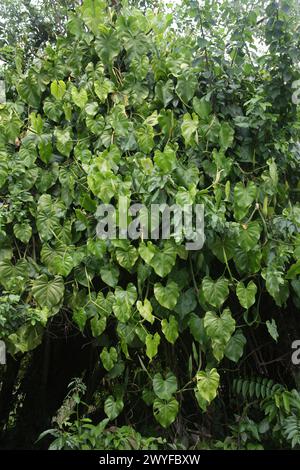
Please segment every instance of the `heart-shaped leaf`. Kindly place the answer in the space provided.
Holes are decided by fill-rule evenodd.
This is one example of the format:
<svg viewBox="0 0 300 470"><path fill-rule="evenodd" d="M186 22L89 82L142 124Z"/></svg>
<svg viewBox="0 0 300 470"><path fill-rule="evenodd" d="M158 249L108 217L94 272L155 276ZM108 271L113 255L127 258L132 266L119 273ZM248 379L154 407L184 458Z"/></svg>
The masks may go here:
<svg viewBox="0 0 300 470"><path fill-rule="evenodd" d="M220 377L216 369L212 368L211 370L203 371L198 372L196 376L197 384L197 389L201 397L209 403L216 397L218 388L219 387Z"/></svg>
<svg viewBox="0 0 300 470"><path fill-rule="evenodd" d="M154 286L154 293L155 297L159 303L161 305L166 308L170 310L174 309L180 294L179 287L174 281L170 281L165 287L160 283L156 283Z"/></svg>
<svg viewBox="0 0 300 470"><path fill-rule="evenodd" d="M179 405L176 399L174 398L168 401L164 401L157 398L153 404L153 408L154 416L161 426L165 428L169 427L175 420L179 409Z"/></svg>
<svg viewBox="0 0 300 470"><path fill-rule="evenodd" d="M228 284L228 280L224 278L220 278L215 281L208 277L205 277L202 282L202 287L204 296L206 301L211 305L217 308L221 307L225 301L229 294Z"/></svg>
<svg viewBox="0 0 300 470"><path fill-rule="evenodd" d="M255 302L255 297L257 292L257 288L256 284L252 281L250 281L246 287L243 282L239 282L236 288L236 293L242 307L246 308L244 309L249 309Z"/></svg>

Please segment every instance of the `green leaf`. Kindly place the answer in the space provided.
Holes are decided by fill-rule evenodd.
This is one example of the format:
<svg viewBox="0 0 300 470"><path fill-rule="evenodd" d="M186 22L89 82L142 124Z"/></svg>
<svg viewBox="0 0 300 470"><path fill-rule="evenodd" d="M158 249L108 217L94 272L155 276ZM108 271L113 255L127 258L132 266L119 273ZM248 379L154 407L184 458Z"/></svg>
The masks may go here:
<svg viewBox="0 0 300 470"><path fill-rule="evenodd" d="M117 286L119 277L119 270L117 266L110 264L112 265L104 266L100 269L100 273L102 281L109 286L113 288Z"/></svg>
<svg viewBox="0 0 300 470"><path fill-rule="evenodd" d="M291 266L287 272L286 277L286 279L295 279L300 273L300 260L299 260Z"/></svg>
<svg viewBox="0 0 300 470"><path fill-rule="evenodd" d="M158 351L158 347L160 343L160 336L157 332L153 335L149 334L146 335L145 343L146 341L146 353L150 361L156 356Z"/></svg>
<svg viewBox="0 0 300 470"><path fill-rule="evenodd" d="M154 400L153 407L154 417L162 427L166 428L170 426L175 420L179 409L179 405L175 397L168 401L163 401L158 398Z"/></svg>
<svg viewBox="0 0 300 470"><path fill-rule="evenodd" d="M66 91L66 85L64 81L60 80L54 80L51 84L50 91L51 89L51 93L57 100L61 101Z"/></svg>
<svg viewBox="0 0 300 470"><path fill-rule="evenodd" d="M260 229L260 225L257 221L253 221L246 224L242 225L240 229L239 234L238 242L240 246L243 250L248 251L252 250L256 245L257 244L260 237L261 227Z"/></svg>
<svg viewBox="0 0 300 470"><path fill-rule="evenodd" d="M165 109L171 100L172 101L173 97L173 93L174 87L172 80L168 80L165 84L163 81L159 81L156 85L155 89L155 93L158 100L163 103Z"/></svg>
<svg viewBox="0 0 300 470"><path fill-rule="evenodd" d="M51 309L57 306L62 301L64 294L64 284L62 276L56 276L52 279L49 280L45 274L43 274L33 281L32 292L33 296L40 306L41 307L47 307Z"/></svg>
<svg viewBox="0 0 300 470"><path fill-rule="evenodd" d="M4 259L4 260L0 262L0 282L3 286L5 290L15 293L22 293L25 288L26 284L28 280L28 265L26 261L21 259L14 266L8 259Z"/></svg>
<svg viewBox="0 0 300 470"><path fill-rule="evenodd" d="M91 329L93 337L98 337L102 335L106 328L107 321L106 317L101 317L95 316L95 317L91 319Z"/></svg>
<svg viewBox="0 0 300 470"><path fill-rule="evenodd" d="M135 264L139 256L138 253L137 249L131 245L129 245L129 247L125 250L121 249L117 249L116 252L116 258L118 262L121 266L129 271L131 271L132 268Z"/></svg>
<svg viewBox="0 0 300 470"><path fill-rule="evenodd" d="M220 316L213 312L206 312L204 319L204 326L206 330L207 335L212 339L216 339L227 343L235 329L235 321L231 314L230 310L227 307Z"/></svg>
<svg viewBox="0 0 300 470"><path fill-rule="evenodd" d="M284 284L283 272L278 270L274 267L270 266L271 267L264 268L262 269L261 274L263 278L264 278L266 282L266 286L267 290L271 296L275 299L280 293L280 289Z"/></svg>
<svg viewBox="0 0 300 470"><path fill-rule="evenodd" d="M31 73L24 79L20 80L17 86L17 90L21 98L32 107L37 109L39 107L41 96L41 91L37 79L35 75Z"/></svg>
<svg viewBox="0 0 300 470"><path fill-rule="evenodd" d="M81 332L83 332L87 321L87 314L84 308L76 308L73 312L73 316L72 316L74 321L79 328Z"/></svg>
<svg viewBox="0 0 300 470"><path fill-rule="evenodd" d="M195 75L185 74L183 75L182 75L177 79L176 92L180 99L186 104L192 99L196 90L198 83L197 77Z"/></svg>
<svg viewBox="0 0 300 470"><path fill-rule="evenodd" d="M113 304L113 311L118 320L124 323L128 321L132 314L132 307L136 300L137 296L136 288L131 282L127 286L126 290L122 289L121 287L117 286L115 290L115 300Z"/></svg>
<svg viewBox="0 0 300 470"><path fill-rule="evenodd" d="M76 264L75 255L71 247L65 245L59 242L53 250L48 244L43 245L41 252L41 258L43 262L47 267L51 274L56 274L64 276L68 276ZM78 260L79 265L80 260Z"/></svg>
<svg viewBox="0 0 300 470"><path fill-rule="evenodd" d="M101 360L104 367L107 371L109 371L113 368L116 363L118 359L118 355L117 351L114 347L110 347L109 351L107 347L104 347L100 355Z"/></svg>
<svg viewBox="0 0 300 470"><path fill-rule="evenodd" d="M105 401L104 405L104 409L105 413L110 420L113 420L117 418L122 411L124 407L124 403L123 400L119 399L115 399L111 394Z"/></svg>
<svg viewBox="0 0 300 470"><path fill-rule="evenodd" d="M197 299L194 288L191 288L186 291L180 294L180 295L179 299L174 309L175 312L179 314L180 318L183 318L188 314L196 309L197 305Z"/></svg>
<svg viewBox="0 0 300 470"><path fill-rule="evenodd" d="M67 157L69 157L70 154L73 147L73 143L71 130L70 128L60 129L57 128L54 133L54 134L56 138L56 146L59 152L63 155Z"/></svg>
<svg viewBox="0 0 300 470"><path fill-rule="evenodd" d="M176 262L177 252L175 248L172 244L167 241L163 249L161 250L156 250L154 255L151 259L149 264L160 277L164 277L168 275L171 271Z"/></svg>
<svg viewBox="0 0 300 470"><path fill-rule="evenodd" d="M167 145L162 153L160 150L156 150L155 153L154 157L154 161L156 165L164 174L168 174L173 171L176 167L177 166L176 155L175 151L169 146Z"/></svg>
<svg viewBox="0 0 300 470"><path fill-rule="evenodd" d="M161 305L166 308L172 311L177 303L177 301L180 293L178 285L174 281L170 281L165 287L160 283L156 283L154 286L154 293L155 297L159 303Z"/></svg>
<svg viewBox="0 0 300 470"><path fill-rule="evenodd" d="M27 244L29 241L32 235L32 228L28 222L22 222L24 223L15 224L13 229L16 237L17 238L25 244Z"/></svg>
<svg viewBox="0 0 300 470"><path fill-rule="evenodd" d="M249 184L245 187L242 182L239 182L235 185L234 190L234 201L237 206L243 209L248 209L251 205L252 204L256 197L257 190L255 184L251 181L247 183Z"/></svg>
<svg viewBox="0 0 300 470"><path fill-rule="evenodd" d="M153 310L150 301L147 299L145 299L143 303L141 301L137 301L136 305L139 312L142 317L143 318L152 324L154 323L155 319L155 318L152 313Z"/></svg>
<svg viewBox="0 0 300 470"><path fill-rule="evenodd" d="M190 319L188 323L190 331L194 339L202 345L203 345L207 344L208 338L205 331L204 324L204 319L200 317L193 313L190 317Z"/></svg>
<svg viewBox="0 0 300 470"><path fill-rule="evenodd" d="M145 243L141 243L138 249L139 253L141 257L145 262L145 263L150 264L154 256L157 252L156 247L152 242L147 242L147 246Z"/></svg>
<svg viewBox="0 0 300 470"><path fill-rule="evenodd" d="M81 89L79 92L76 87L72 87L71 92L71 94L73 101L79 108L84 109L88 101L88 97L87 92L85 89Z"/></svg>
<svg viewBox="0 0 300 470"><path fill-rule="evenodd" d="M162 331L164 334L168 342L174 344L179 335L178 330L178 323L174 316L170 315L169 319L163 319L161 323L162 327Z"/></svg>
<svg viewBox="0 0 300 470"><path fill-rule="evenodd" d="M238 362L241 357L242 357L244 349L244 347L246 343L246 339L240 329L238 329L233 335L230 339L226 346L225 352L225 356L229 359L234 362Z"/></svg>
<svg viewBox="0 0 300 470"><path fill-rule="evenodd" d="M172 372L168 372L165 377L165 380L162 376L161 373L156 373L153 378L153 389L156 396L162 400L169 400L171 399L173 394L176 393L177 389L177 381L176 377Z"/></svg>
<svg viewBox="0 0 300 470"><path fill-rule="evenodd" d="M233 258L238 271L242 273L253 274L259 271L260 269L262 254L260 248L256 248L248 252L246 252L239 247L237 245L234 249L234 254Z"/></svg>
<svg viewBox="0 0 300 470"><path fill-rule="evenodd" d="M243 308L248 309L255 303L256 292L257 294L257 288L256 284L252 281L250 281L246 288L243 282L239 282L236 288L236 293L240 303Z"/></svg>
<svg viewBox="0 0 300 470"><path fill-rule="evenodd" d="M220 278L215 281L208 277L205 277L202 282L202 287L204 296L206 301L211 305L217 308L221 307L225 301L229 294L228 284L228 280L224 278Z"/></svg>
<svg viewBox="0 0 300 470"><path fill-rule="evenodd" d="M197 384L197 390L202 398L209 403L213 401L217 394L218 386L219 388L220 377L216 369L212 368L211 370L203 371L198 372L196 376Z"/></svg>
<svg viewBox="0 0 300 470"><path fill-rule="evenodd" d="M221 125L219 134L219 138L220 146L224 151L230 147L231 147L234 139L234 129L226 122L222 122Z"/></svg>
<svg viewBox="0 0 300 470"><path fill-rule="evenodd" d="M0 155L0 188L2 188L6 182L7 178L9 174L9 169L7 160L6 155Z"/></svg>
<svg viewBox="0 0 300 470"><path fill-rule="evenodd" d="M81 7L82 17L85 23L92 32L96 35L99 31L99 26L101 22L105 20L106 12L106 8L107 4L105 0L84 0Z"/></svg>
<svg viewBox="0 0 300 470"><path fill-rule="evenodd" d="M106 77L103 77L94 82L94 88L95 92L99 99L101 103L105 102L109 94L113 92L114 90L114 83Z"/></svg>
<svg viewBox="0 0 300 470"><path fill-rule="evenodd" d="M186 147L195 143L198 143L198 127L199 123L198 116L194 113L192 113L192 117L189 113L186 113L183 117L183 121L181 126L181 130L183 138L184 138L185 144Z"/></svg>
<svg viewBox="0 0 300 470"><path fill-rule="evenodd" d="M206 312L204 319L204 327L208 336L211 340L212 344L213 353L216 359L219 361L223 358L226 346L230 339L235 329L235 325L236 323L229 309L225 309L219 317L215 312Z"/></svg>
<svg viewBox="0 0 300 470"><path fill-rule="evenodd" d="M121 49L121 43L117 31L115 31L111 28L102 28L102 33L99 37L95 42L95 49L97 54L103 62L105 64L109 64L109 65L113 64L114 60L118 55Z"/></svg>
<svg viewBox="0 0 300 470"><path fill-rule="evenodd" d="M30 323L26 323L16 330L16 332L11 334L8 338L8 349L13 355L18 352L25 353L34 349L41 344L43 337L43 333L44 329L40 324L32 325Z"/></svg>
<svg viewBox="0 0 300 470"><path fill-rule="evenodd" d="M212 111L212 108L210 103L205 96L200 99L198 97L194 97L193 100L193 107L196 113L197 113L201 120L207 120Z"/></svg>
<svg viewBox="0 0 300 470"><path fill-rule="evenodd" d="M271 337L277 342L279 335L276 322L275 319L270 320L272 321L267 320L266 323L267 329Z"/></svg>
<svg viewBox="0 0 300 470"><path fill-rule="evenodd" d="M44 102L43 109L47 117L51 120L58 123L63 113L63 111L61 108L60 102L57 99L55 102L47 98Z"/></svg>

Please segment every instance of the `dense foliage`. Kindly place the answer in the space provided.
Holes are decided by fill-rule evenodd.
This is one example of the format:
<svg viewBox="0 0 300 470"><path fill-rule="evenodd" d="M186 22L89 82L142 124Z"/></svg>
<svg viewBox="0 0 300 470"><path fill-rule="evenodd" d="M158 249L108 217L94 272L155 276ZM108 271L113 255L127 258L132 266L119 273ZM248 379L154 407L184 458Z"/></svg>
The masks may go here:
<svg viewBox="0 0 300 470"><path fill-rule="evenodd" d="M299 337L300 276L299 133L299 109L293 98L295 81L299 78L299 18L292 2L267 2L240 2L184 2L184 8L172 14L124 5L109 8L105 0L85 0L68 22L66 35L59 38L26 72L7 70L7 103L0 106L0 339L4 341L9 353L8 363L1 376L0 409L4 446L31 446L55 415L55 448L112 448L133 445L152 449L171 445L233 448L292 447L300 445L300 418L299 373L291 361L291 342ZM186 251L184 240L101 240L96 236L97 208L101 202L117 205L120 194L133 203L204 204L206 242L200 251ZM83 378L64 401L62 419L60 408L70 380L75 376ZM110 420L121 428L109 428ZM184 13L186 29L181 27Z"/></svg>
<svg viewBox="0 0 300 470"><path fill-rule="evenodd" d="M55 42L57 35L65 35L68 13L76 7L80 2L76 0L56 0L52 1L46 0L4 0L1 2L0 19L0 61L5 64L11 67L15 67L20 71L24 67L28 66L28 62L34 59L36 55L41 54L44 46L48 43Z"/></svg>

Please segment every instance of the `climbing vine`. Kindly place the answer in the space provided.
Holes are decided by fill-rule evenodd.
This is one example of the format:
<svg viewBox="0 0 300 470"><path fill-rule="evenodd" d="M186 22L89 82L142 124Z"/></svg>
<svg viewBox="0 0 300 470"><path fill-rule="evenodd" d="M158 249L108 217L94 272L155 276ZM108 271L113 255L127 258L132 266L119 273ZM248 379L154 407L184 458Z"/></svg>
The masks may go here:
<svg viewBox="0 0 300 470"><path fill-rule="evenodd" d="M223 403L231 400L233 378L255 374L284 383L290 389L297 387L289 355L291 341L299 336L299 324L296 320L300 302L299 108L292 98L294 82L300 77L296 62L300 41L290 24L292 2L268 3L263 15L257 2L248 2L240 23L237 9L208 1L201 7L184 1L190 25L179 32L180 14L138 9L124 4L118 12L105 1L85 0L68 21L66 35L59 38L55 46L46 46L43 58L35 61L29 69L7 74L7 102L0 106L0 336L13 360L31 356L56 335L79 335L92 350L92 368L98 384L91 393L100 393L96 407L109 420L129 421L134 425L170 432L175 423L204 422L211 409L220 414ZM201 250L188 251L183 240L101 239L96 235L97 207L103 203L118 206L119 196L144 204L204 204L206 242ZM300 441L289 429L298 414L284 415L285 433L294 446ZM284 353L280 377L270 364Z"/></svg>

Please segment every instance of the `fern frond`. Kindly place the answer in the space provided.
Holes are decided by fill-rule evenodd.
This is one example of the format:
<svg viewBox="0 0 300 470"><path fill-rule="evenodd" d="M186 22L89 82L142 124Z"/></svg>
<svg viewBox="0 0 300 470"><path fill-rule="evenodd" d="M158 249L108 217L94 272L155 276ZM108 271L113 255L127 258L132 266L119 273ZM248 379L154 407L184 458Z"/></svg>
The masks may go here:
<svg viewBox="0 0 300 470"><path fill-rule="evenodd" d="M272 397L276 393L283 392L287 389L283 385L276 383L272 380L264 377L257 377L255 378L247 379L239 378L233 380L233 391L238 395L242 395L244 399L250 398L263 399Z"/></svg>

